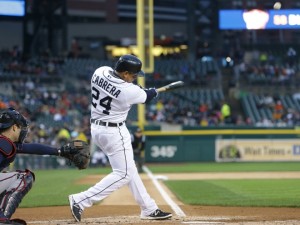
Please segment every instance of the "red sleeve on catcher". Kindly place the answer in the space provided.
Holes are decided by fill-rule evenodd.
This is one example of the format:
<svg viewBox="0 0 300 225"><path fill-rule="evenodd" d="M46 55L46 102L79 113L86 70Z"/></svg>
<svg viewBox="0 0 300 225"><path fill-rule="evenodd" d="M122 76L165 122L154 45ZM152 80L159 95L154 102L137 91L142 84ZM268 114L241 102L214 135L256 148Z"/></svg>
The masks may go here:
<svg viewBox="0 0 300 225"><path fill-rule="evenodd" d="M3 136L0 136L0 153L1 153L8 158L13 157L16 153L16 147L14 143L9 139Z"/></svg>

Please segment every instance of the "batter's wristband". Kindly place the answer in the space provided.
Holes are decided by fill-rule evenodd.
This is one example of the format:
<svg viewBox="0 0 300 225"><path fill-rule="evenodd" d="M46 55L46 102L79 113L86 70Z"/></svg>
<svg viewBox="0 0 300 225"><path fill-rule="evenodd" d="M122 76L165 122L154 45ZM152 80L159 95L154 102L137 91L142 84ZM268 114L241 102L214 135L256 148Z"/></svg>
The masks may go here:
<svg viewBox="0 0 300 225"><path fill-rule="evenodd" d="M145 103L146 103L150 102L153 98L157 97L158 93L155 88L149 88L151 89L146 89L145 91L147 95L147 97Z"/></svg>

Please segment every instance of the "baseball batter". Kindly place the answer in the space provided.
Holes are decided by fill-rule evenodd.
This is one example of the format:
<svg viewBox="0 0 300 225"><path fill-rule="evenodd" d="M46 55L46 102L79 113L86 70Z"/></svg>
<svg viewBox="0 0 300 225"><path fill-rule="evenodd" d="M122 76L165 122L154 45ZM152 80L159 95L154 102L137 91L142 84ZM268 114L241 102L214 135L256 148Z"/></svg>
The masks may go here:
<svg viewBox="0 0 300 225"><path fill-rule="evenodd" d="M155 202L149 195L138 173L134 160L130 134L125 123L129 110L133 104L147 103L157 96L157 92L154 88L150 89L144 89L132 82L139 76L143 76L142 63L138 58L132 55L124 55L119 58L113 70L111 67L104 66L96 69L91 79L91 94L92 98L91 115L91 133L94 143L108 156L113 172L109 174L93 186L87 190L79 193L70 195L69 200L72 214L76 221L81 221L81 215L85 208L89 207L105 198L114 191L127 184L130 190L141 209L140 219L167 219L172 217L171 213L164 212L160 210Z"/></svg>

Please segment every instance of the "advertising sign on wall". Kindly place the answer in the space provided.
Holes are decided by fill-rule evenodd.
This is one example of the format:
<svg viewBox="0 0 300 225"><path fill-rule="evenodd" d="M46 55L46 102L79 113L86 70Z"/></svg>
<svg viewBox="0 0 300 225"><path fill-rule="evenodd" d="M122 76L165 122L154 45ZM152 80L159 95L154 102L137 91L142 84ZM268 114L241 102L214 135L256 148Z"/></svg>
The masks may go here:
<svg viewBox="0 0 300 225"><path fill-rule="evenodd" d="M254 9L250 10L219 10L219 28L222 29L258 30L261 29L300 29L300 10L296 9L278 10L267 10Z"/></svg>
<svg viewBox="0 0 300 225"><path fill-rule="evenodd" d="M239 139L217 139L215 145L215 156L217 162L234 161L300 161L300 140L296 139Z"/></svg>
<svg viewBox="0 0 300 225"><path fill-rule="evenodd" d="M15 16L20 17L25 15L25 0L0 0L0 16Z"/></svg>

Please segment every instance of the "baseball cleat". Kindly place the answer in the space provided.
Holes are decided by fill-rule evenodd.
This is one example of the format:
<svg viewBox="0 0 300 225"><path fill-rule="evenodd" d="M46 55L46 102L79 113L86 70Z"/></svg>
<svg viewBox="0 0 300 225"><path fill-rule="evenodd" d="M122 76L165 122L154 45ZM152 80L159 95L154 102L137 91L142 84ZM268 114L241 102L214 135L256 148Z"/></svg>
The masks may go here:
<svg viewBox="0 0 300 225"><path fill-rule="evenodd" d="M80 207L74 200L72 196L73 195L69 195L69 200L71 212L74 218L77 222L80 222L81 220L81 215L83 211Z"/></svg>
<svg viewBox="0 0 300 225"><path fill-rule="evenodd" d="M163 212L162 210L158 209L157 208L154 212L147 216L141 216L141 219L146 220L161 220L168 219L172 217L172 214L167 212Z"/></svg>

